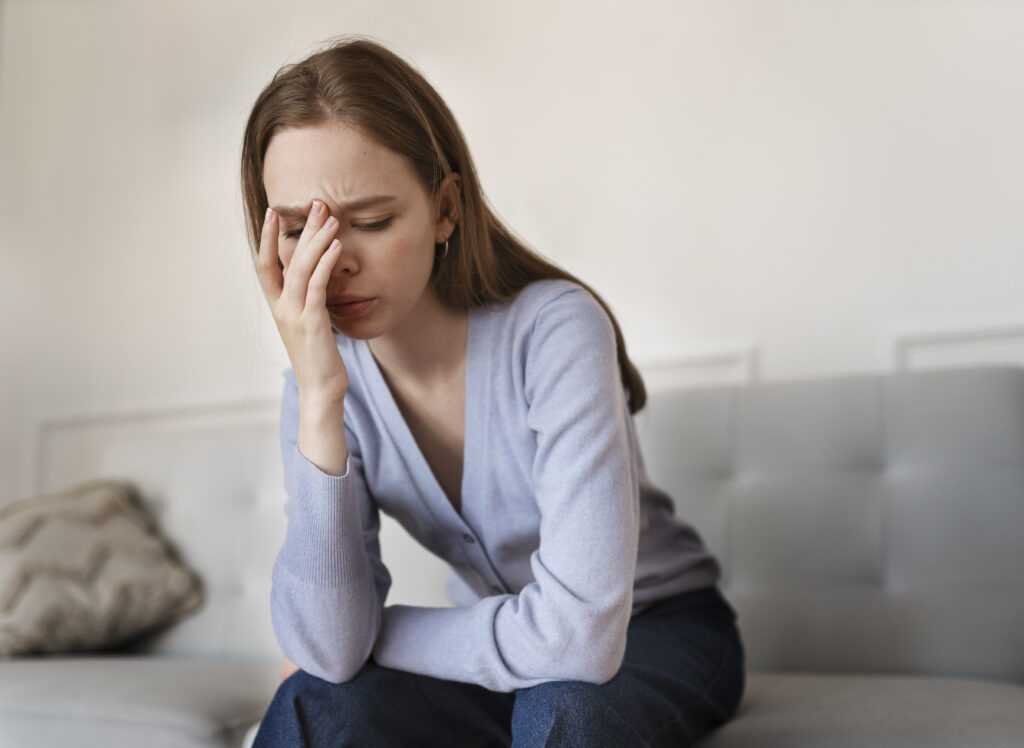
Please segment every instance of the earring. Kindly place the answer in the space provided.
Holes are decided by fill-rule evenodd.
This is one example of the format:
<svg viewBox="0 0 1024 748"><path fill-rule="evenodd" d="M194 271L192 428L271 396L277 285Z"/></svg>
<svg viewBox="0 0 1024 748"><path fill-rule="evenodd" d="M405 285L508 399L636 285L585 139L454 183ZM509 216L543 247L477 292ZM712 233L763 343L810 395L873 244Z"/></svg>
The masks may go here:
<svg viewBox="0 0 1024 748"><path fill-rule="evenodd" d="M449 250L449 242L447 239L444 244L444 250L442 254L440 259L442 260L446 258Z"/></svg>

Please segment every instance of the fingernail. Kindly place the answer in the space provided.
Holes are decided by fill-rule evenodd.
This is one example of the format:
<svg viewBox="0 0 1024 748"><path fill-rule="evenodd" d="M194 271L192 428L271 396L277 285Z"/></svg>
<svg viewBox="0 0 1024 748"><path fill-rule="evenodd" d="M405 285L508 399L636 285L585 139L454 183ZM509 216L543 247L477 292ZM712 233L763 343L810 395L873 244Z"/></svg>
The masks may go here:
<svg viewBox="0 0 1024 748"><path fill-rule="evenodd" d="M333 228L337 221L332 215L327 220L323 226L328 229Z"/></svg>
<svg viewBox="0 0 1024 748"><path fill-rule="evenodd" d="M273 214L273 213L272 209L268 207L265 216L265 223L270 221Z"/></svg>
<svg viewBox="0 0 1024 748"><path fill-rule="evenodd" d="M321 203L318 201L313 201L311 211L315 215L319 215L321 211Z"/></svg>

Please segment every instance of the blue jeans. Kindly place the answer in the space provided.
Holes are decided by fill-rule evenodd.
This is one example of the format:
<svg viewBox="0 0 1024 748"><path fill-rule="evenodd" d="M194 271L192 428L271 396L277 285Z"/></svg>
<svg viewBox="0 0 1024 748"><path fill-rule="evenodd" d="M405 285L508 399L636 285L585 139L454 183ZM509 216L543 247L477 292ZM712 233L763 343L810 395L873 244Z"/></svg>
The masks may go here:
<svg viewBox="0 0 1024 748"><path fill-rule="evenodd" d="M511 693L494 692L476 685L442 680L381 667L370 660L352 680L336 685L298 670L280 685L261 723L253 748L279 748L333 746L478 748L504 746L527 748L543 746L583 747L685 746L734 716L745 687L744 651L733 609L714 586L658 601L630 620L624 662L615 677L602 685L573 681L554 681Z"/></svg>

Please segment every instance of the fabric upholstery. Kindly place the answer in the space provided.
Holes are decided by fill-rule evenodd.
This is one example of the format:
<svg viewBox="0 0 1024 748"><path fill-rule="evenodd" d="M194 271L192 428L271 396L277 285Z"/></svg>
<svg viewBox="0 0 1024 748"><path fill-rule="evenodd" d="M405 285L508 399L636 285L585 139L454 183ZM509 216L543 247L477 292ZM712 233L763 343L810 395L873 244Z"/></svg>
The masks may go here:
<svg viewBox="0 0 1024 748"><path fill-rule="evenodd" d="M878 672L980 676L1024 682L1024 388L1024 370L1018 367L983 367L880 375L871 374L652 393L647 421L637 429L651 474L674 496L678 512L695 524L724 566L722 589L738 611L751 670Z"/></svg>
<svg viewBox="0 0 1024 748"><path fill-rule="evenodd" d="M280 660L199 657L85 656L77 657L20 658L0 663L0 748L39 748L143 746L150 748L214 748L239 746L248 727L260 719L277 682Z"/></svg>
<svg viewBox="0 0 1024 748"><path fill-rule="evenodd" d="M266 418L262 408L253 414L246 409L229 419L213 408L208 415L186 415L155 419L140 426L129 422L115 432L104 435L104 449L91 468L99 474L132 478L166 535L173 538L184 560L203 575L205 603L197 612L154 638L149 644L149 651L160 654L265 657L281 655L270 622L269 601L273 560L284 536L286 521L283 510L285 500L276 409Z"/></svg>
<svg viewBox="0 0 1024 748"><path fill-rule="evenodd" d="M201 585L197 576L179 561L128 484L120 481L93 481L63 493L22 500L0 508L0 655L83 651L114 647L180 618L202 604Z"/></svg>
<svg viewBox="0 0 1024 748"><path fill-rule="evenodd" d="M964 369L874 374L650 392L650 407L637 415L637 433L652 480L674 498L679 514L695 525L724 568L723 590L738 612L750 669L745 698L736 720L701 743L711 748L794 746L958 746L982 748L1023 745L1024 619L1024 369L988 366ZM208 583L212 604L160 636L145 661L157 668L183 666L190 674L133 681L106 660L82 660L82 670L48 669L48 660L0 661L0 746L101 745L237 745L246 726L240 713L218 705L248 704L251 724L259 720L274 691L280 660L269 622L269 574L284 533L283 492L276 418L240 419L214 414L77 433L60 455L96 453L93 473L131 477L154 506L161 526ZM398 530L382 538L382 552L396 575L394 592L410 579L421 604L443 604L440 578L422 576L429 559L410 551L411 541ZM112 693L150 726L111 725L91 700L105 689L68 689L115 673L128 691ZM271 658L260 678L233 668L242 654ZM192 731L169 728L164 708L172 703L180 724L207 725ZM51 709L27 728L29 701ZM153 736L186 733L192 742L161 742ZM35 682L31 700L14 687ZM85 709L93 709L99 725L86 724ZM69 735L101 735L102 740L70 739ZM172 652L209 655L187 659Z"/></svg>
<svg viewBox="0 0 1024 748"><path fill-rule="evenodd" d="M966 678L847 674L818 674L761 672L748 675L746 697L735 720L699 742L700 748L863 748L867 746L890 748L1019 748L1024 742L1024 686Z"/></svg>

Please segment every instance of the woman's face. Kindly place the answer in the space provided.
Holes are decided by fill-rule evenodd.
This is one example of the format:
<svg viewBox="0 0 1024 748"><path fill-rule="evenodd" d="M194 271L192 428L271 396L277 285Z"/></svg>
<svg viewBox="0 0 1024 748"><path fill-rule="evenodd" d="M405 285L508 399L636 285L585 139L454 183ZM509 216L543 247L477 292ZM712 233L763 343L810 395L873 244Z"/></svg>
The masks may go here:
<svg viewBox="0 0 1024 748"><path fill-rule="evenodd" d="M279 256L287 272L314 200L321 201L340 224L336 235L343 247L327 287L327 304L333 326L348 338L371 339L399 327L420 303L433 300L433 290L429 282L437 243L443 243L454 225L441 215L407 159L346 124L333 123L281 130L272 137L265 156L263 178L270 207L279 214ZM332 305L344 295L375 299L365 311Z"/></svg>

